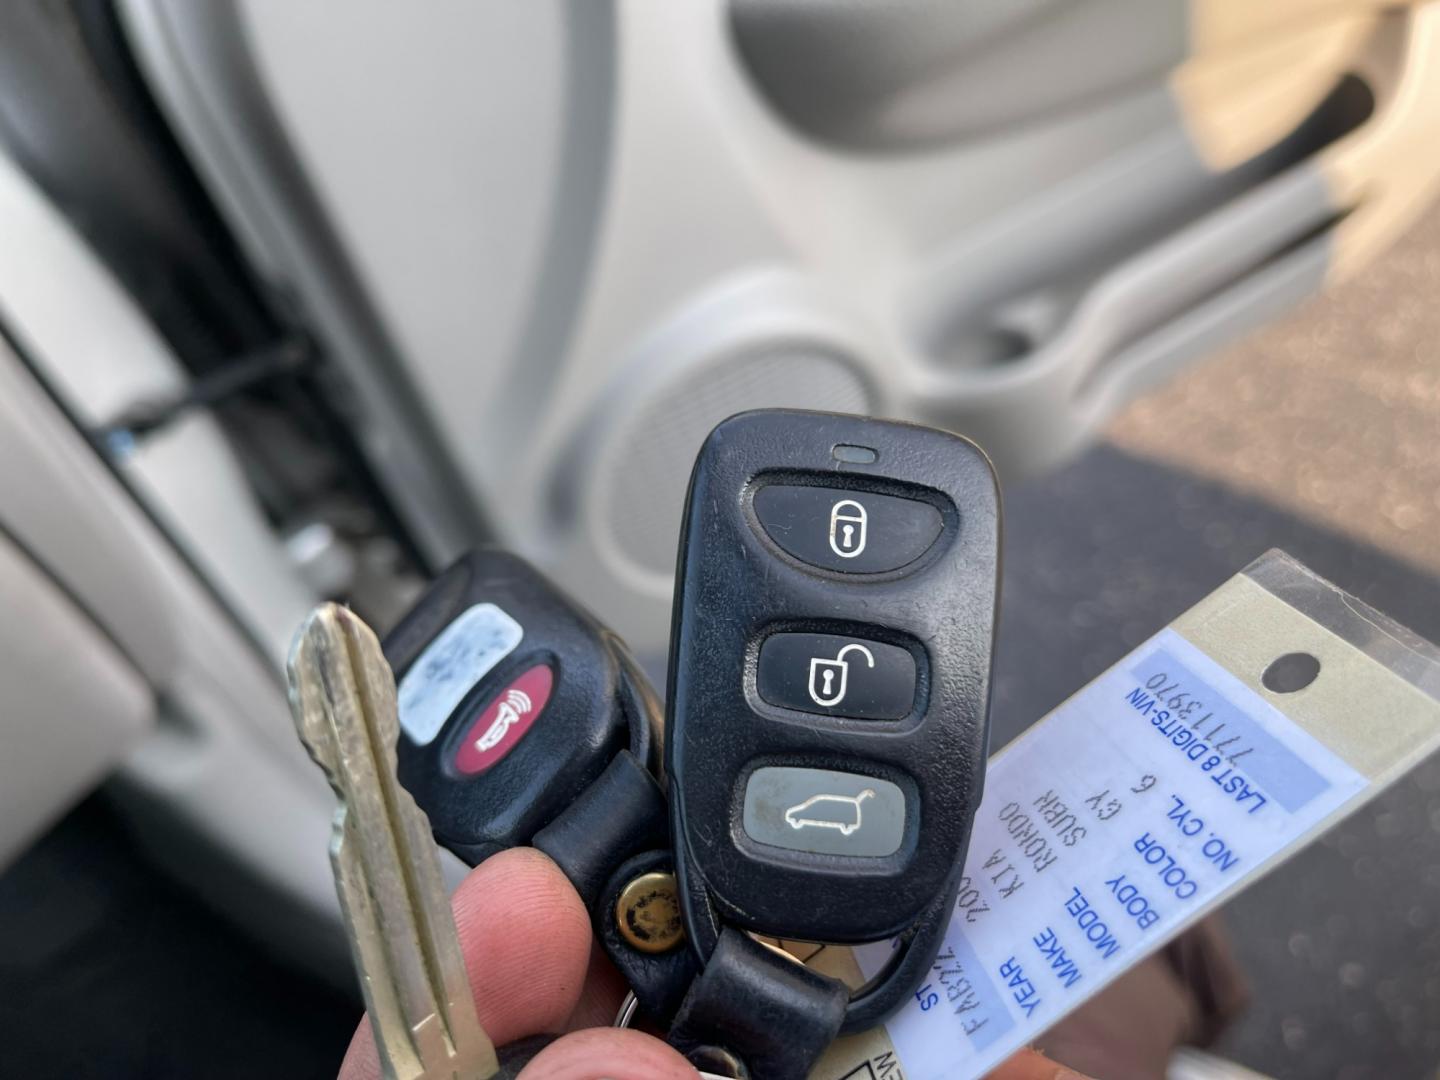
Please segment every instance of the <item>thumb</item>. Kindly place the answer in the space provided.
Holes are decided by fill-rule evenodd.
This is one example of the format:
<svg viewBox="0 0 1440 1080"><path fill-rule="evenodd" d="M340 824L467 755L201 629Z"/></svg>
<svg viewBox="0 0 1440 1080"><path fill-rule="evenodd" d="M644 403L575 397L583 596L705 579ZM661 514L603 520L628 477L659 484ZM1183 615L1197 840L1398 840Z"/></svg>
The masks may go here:
<svg viewBox="0 0 1440 1080"><path fill-rule="evenodd" d="M674 1049L653 1037L637 1031L612 1028L593 1028L563 1036L543 1050L520 1072L518 1080L698 1080L698 1072Z"/></svg>

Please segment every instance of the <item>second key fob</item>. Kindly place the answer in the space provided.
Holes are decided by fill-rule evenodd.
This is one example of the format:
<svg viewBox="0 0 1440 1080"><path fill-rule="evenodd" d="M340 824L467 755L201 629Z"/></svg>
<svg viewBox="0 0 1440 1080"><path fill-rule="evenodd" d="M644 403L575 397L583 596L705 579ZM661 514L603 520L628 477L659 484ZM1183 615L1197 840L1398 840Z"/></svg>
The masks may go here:
<svg viewBox="0 0 1440 1080"><path fill-rule="evenodd" d="M837 944L901 938L896 964L851 1002L844 1026L850 1031L876 1022L900 1004L929 966L949 918L983 784L999 560L1000 510L996 481L986 456L966 439L913 425L829 414L768 410L734 416L714 429L701 451L691 480L678 563L666 736L673 834L688 932L704 960L726 927L773 937Z"/></svg>
<svg viewBox="0 0 1440 1080"><path fill-rule="evenodd" d="M529 843L588 789L623 751L636 763L630 772L656 771L659 702L621 640L519 557L498 549L483 549L464 556L436 579L384 642L384 651L396 675L401 733L397 747L399 778L427 813L438 840L472 865L504 848Z"/></svg>

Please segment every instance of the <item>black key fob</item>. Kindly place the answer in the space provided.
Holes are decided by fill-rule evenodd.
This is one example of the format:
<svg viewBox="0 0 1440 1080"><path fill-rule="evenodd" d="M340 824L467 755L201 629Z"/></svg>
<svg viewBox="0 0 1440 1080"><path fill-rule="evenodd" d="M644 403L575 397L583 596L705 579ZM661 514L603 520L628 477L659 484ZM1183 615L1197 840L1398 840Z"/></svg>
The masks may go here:
<svg viewBox="0 0 1440 1080"><path fill-rule="evenodd" d="M506 847L532 845L550 856L573 884L592 916L598 940L633 990L643 1012L654 1021L669 1019L696 972L694 957L679 941L646 938L647 926L619 925L636 878L671 873L667 812L659 776L660 702L620 639L519 557L496 549L468 554L438 578L383 644L396 675L401 733L397 745L398 777L427 814L437 840L471 865Z"/></svg>
<svg viewBox="0 0 1440 1080"><path fill-rule="evenodd" d="M986 456L966 439L914 425L830 414L772 410L740 414L715 428L701 450L690 484L678 563L666 736L673 841L688 934L705 961L726 929L831 944L901 939L891 967L848 1001L843 1030L859 1030L877 1023L902 1003L928 970L947 924L983 784L999 569L1000 503L995 477Z"/></svg>
<svg viewBox="0 0 1440 1080"><path fill-rule="evenodd" d="M659 790L646 774L656 772L660 702L618 637L576 605L525 561L503 550L481 550L465 556L439 577L383 643L396 677L401 732L397 749L399 778L428 815L438 840L472 865L504 847L528 844L625 755L630 761L619 777L660 802Z"/></svg>

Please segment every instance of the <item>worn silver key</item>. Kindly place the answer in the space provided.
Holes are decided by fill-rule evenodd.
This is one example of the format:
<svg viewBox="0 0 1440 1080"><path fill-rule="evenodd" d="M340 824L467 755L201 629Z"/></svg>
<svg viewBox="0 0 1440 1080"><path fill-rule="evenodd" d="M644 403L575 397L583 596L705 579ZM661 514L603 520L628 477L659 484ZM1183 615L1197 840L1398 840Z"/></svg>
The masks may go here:
<svg viewBox="0 0 1440 1080"><path fill-rule="evenodd" d="M479 1023L428 821L396 777L397 702L393 677L374 632L351 612L336 604L324 604L310 614L294 644L289 661L291 707L301 739L326 774L339 799L330 853L335 879L384 1075L395 1080L485 1080L499 1071L494 1046Z"/></svg>

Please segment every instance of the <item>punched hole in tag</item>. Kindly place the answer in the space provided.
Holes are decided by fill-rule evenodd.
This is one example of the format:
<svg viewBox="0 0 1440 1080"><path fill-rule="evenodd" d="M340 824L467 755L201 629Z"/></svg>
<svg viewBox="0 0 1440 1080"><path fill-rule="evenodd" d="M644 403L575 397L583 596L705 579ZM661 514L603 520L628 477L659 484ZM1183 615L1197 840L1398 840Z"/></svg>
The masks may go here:
<svg viewBox="0 0 1440 1080"><path fill-rule="evenodd" d="M1311 654L1303 652L1286 653L1272 661L1263 674L1261 680L1263 686L1272 693L1283 694L1294 693L1311 685L1319 675L1321 668L1320 660Z"/></svg>

